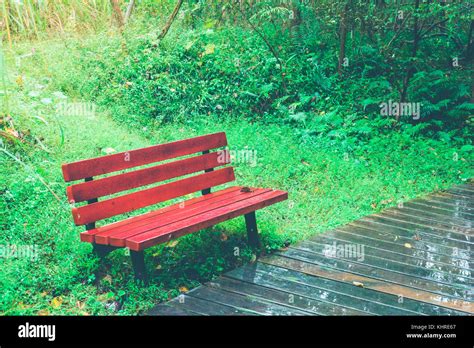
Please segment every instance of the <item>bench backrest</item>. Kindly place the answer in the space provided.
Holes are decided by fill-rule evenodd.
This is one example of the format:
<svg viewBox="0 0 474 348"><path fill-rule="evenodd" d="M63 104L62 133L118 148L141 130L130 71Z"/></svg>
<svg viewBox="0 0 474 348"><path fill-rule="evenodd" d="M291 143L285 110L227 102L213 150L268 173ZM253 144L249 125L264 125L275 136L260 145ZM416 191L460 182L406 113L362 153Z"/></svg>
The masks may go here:
<svg viewBox="0 0 474 348"><path fill-rule="evenodd" d="M73 204L86 201L90 204L72 208L75 225L89 225L98 221L192 193L199 191L205 191L212 187L235 180L233 168L229 167L213 170L215 168L230 163L230 157L227 150L209 151L227 145L226 133L221 132L125 152L75 162L62 165L63 176L66 182L85 179L85 182L78 183L67 187L68 201ZM203 173L165 183L160 185L98 201L98 198L202 171ZM136 169L138 167L172 159L177 159L163 164ZM134 170L99 178L92 178L119 171L129 170L133 168ZM180 159L176 158L198 153L199 155Z"/></svg>

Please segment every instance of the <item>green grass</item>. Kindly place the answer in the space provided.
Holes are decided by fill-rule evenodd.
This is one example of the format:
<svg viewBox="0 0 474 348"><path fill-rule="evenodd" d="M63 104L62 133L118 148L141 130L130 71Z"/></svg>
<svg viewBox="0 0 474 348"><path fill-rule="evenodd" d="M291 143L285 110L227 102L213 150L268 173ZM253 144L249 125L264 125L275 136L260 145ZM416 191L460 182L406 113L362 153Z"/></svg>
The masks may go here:
<svg viewBox="0 0 474 348"><path fill-rule="evenodd" d="M219 131L226 131L231 150L256 150L257 161L255 166L245 163L236 163L236 184L277 188L289 191L289 200L257 212L257 218L266 252L280 248L288 242L293 243L313 235L431 191L458 183L469 177L467 150L460 144L433 140L398 130L364 138L363 145L359 150L348 153L345 146L332 138L306 136L291 124L253 122L247 119L223 118L218 112L196 115L178 122L158 123L127 120L124 115L115 114L119 109L103 103L93 118L77 116L58 116L54 106L61 101L53 94L60 89L68 94L70 101L81 102L80 76L73 76L78 70L72 59L60 61L54 59L60 54L73 56L81 51L69 52L60 45L36 42L37 54L30 62L25 61L18 71L10 70L8 74L9 113L18 129L24 132L24 138L37 146L7 143L1 154L2 229L0 244L39 245L39 260L17 259L0 259L1 313L10 315L45 314L136 314L187 289L252 260L252 253L246 245L243 218L234 219L208 230L178 239L178 243L151 248L146 254L147 269L154 274L148 286L140 286L134 281L129 258L123 250L116 251L102 263L91 254L91 245L79 241L80 229L73 225L60 168L62 163L103 155L106 148L122 151ZM16 83L18 74L22 74L22 83ZM65 88L67 79L71 79L71 88ZM13 67L13 57L9 56L9 64ZM26 50L20 46L17 52Z"/></svg>

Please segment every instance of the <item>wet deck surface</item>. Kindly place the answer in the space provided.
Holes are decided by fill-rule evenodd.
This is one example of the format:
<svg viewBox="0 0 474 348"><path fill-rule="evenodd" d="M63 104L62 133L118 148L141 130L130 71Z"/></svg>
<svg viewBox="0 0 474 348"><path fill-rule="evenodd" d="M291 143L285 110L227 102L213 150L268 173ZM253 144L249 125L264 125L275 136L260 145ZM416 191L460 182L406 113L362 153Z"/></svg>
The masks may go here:
<svg viewBox="0 0 474 348"><path fill-rule="evenodd" d="M400 207L387 209L381 213L368 216L344 226L318 235L267 257L260 258L258 262L241 267L166 303L157 305L147 315L470 315L474 314L473 267L473 255L474 185L467 184L405 203Z"/></svg>

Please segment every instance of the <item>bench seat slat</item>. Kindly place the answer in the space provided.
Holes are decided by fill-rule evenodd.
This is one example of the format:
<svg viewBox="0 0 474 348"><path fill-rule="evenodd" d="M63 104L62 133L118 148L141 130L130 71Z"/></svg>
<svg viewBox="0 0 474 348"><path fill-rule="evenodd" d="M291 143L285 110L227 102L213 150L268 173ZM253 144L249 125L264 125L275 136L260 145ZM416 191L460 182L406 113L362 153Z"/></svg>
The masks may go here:
<svg viewBox="0 0 474 348"><path fill-rule="evenodd" d="M114 154L75 162L62 165L63 176L66 182L68 182L96 176L165 160L226 146L227 142L225 132L221 132L188 139L153 146Z"/></svg>
<svg viewBox="0 0 474 348"><path fill-rule="evenodd" d="M231 204L182 220L167 225L148 232L131 237L126 242L126 246L135 251L140 251L157 244L162 243L181 236L209 227L238 216L246 214L284 200L288 197L287 192L277 190L273 190L248 199Z"/></svg>
<svg viewBox="0 0 474 348"><path fill-rule="evenodd" d="M254 189L253 192L246 192L234 191L229 194L204 201L184 209L172 211L162 215L157 219L153 219L142 224L135 224L129 228L125 227L119 228L114 231L109 231L95 235L95 242L99 244L107 244L119 247L124 247L127 239L133 236L182 220L231 204L257 196L266 192L271 191L271 189Z"/></svg>
<svg viewBox="0 0 474 348"><path fill-rule="evenodd" d="M72 209L75 225L83 225L135 210L185 195L191 193L211 187L219 185L235 180L234 172L232 166L224 168L186 178L161 185L136 192L123 195Z"/></svg>
<svg viewBox="0 0 474 348"><path fill-rule="evenodd" d="M80 236L81 237L81 241L93 243L95 234L103 233L122 227L131 228L136 224L145 223L149 220L154 218L159 215L175 210L182 209L182 203L180 202L163 208L135 216L106 225L82 232ZM192 198L185 201L185 206L187 207L214 197L219 197L235 191L238 191L243 187L239 186L234 186L219 191L213 192L207 195Z"/></svg>
<svg viewBox="0 0 474 348"><path fill-rule="evenodd" d="M95 198L101 197L166 180L216 167L222 166L230 162L227 149L202 155L176 161L151 167L98 179L69 186L67 190L68 199L70 203L86 201Z"/></svg>

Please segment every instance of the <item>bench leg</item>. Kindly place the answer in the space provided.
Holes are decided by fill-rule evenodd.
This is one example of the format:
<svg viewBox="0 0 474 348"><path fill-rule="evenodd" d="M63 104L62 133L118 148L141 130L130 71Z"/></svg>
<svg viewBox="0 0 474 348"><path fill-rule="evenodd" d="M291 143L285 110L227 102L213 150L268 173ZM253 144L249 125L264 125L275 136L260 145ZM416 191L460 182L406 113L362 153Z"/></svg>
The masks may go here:
<svg viewBox="0 0 474 348"><path fill-rule="evenodd" d="M147 281L147 277L144 258L144 252L142 251L136 251L130 250L130 254L134 271L136 279L141 280L145 282Z"/></svg>
<svg viewBox="0 0 474 348"><path fill-rule="evenodd" d="M102 258L104 257L111 252L117 248L108 245L94 244L93 245L93 251L98 257Z"/></svg>
<svg viewBox="0 0 474 348"><path fill-rule="evenodd" d="M252 212L247 214L245 214L245 219L247 231L248 240L249 244L252 248L260 248L260 241L257 228L255 211Z"/></svg>

